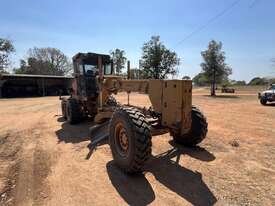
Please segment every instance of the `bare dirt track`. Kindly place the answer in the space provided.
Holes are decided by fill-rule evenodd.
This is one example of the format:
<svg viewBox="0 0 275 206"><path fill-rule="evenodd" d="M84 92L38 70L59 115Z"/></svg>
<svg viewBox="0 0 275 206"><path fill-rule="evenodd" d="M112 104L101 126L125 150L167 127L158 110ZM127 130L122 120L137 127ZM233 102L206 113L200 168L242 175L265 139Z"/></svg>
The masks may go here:
<svg viewBox="0 0 275 206"><path fill-rule="evenodd" d="M143 175L135 176L128 176L124 174L114 165L109 147L105 142L95 147L91 144L88 133L88 128L93 124L89 121L72 126L63 121L60 115L60 103L57 97L14 99L0 99L0 205L118 205L266 205L275 205L275 105L267 106L262 106L258 103L255 90L242 90L239 94L219 96L215 98L209 97L204 89L194 89L193 104L199 106L207 116L209 124L209 131L207 139L196 148L191 149L175 145L168 134L160 136L153 137L153 153L152 157L146 166L146 171ZM131 104L141 105L148 105L149 101L144 95L131 94ZM126 101L126 96L120 96L116 97L122 102Z"/></svg>

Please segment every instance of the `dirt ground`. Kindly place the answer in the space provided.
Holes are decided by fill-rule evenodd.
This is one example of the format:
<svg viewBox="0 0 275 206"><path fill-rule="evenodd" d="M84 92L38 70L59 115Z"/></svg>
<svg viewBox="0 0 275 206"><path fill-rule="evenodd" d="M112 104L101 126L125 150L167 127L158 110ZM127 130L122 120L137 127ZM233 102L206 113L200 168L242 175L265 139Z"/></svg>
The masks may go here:
<svg viewBox="0 0 275 206"><path fill-rule="evenodd" d="M191 149L175 145L168 134L153 137L153 154L146 167L146 173L136 176L128 176L124 174L114 165L109 147L105 142L95 147L91 146L88 130L92 123L87 121L78 125L72 126L63 121L61 116L60 103L57 97L13 99L0 99L0 205L90 205L217 205L275 205L275 105L267 106L260 105L257 99L256 90L243 90L237 94L220 96L214 98L208 97L208 91L199 88L194 90L193 104L199 106L207 116L209 124L209 132L207 138L196 148ZM131 103L138 105L148 105L148 99L145 95L131 94ZM118 99L122 102L127 98L120 95Z"/></svg>

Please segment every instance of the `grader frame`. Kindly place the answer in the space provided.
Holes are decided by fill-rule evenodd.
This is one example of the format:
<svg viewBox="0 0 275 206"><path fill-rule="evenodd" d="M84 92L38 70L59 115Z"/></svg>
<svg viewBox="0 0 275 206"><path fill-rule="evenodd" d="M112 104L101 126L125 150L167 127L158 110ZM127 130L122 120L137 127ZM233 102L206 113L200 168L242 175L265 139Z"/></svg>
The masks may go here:
<svg viewBox="0 0 275 206"><path fill-rule="evenodd" d="M63 97L61 104L63 116L71 123L78 123L85 116L91 116L97 125L93 127L96 132L100 127L105 126L108 133L110 146L115 162L125 171L129 173L134 173L142 171L143 166L151 154L151 136L169 132L178 143L190 146L193 146L199 143L206 137L207 129L207 121L203 114L196 108L192 106L192 81L188 80L155 80L151 79L141 80L133 80L114 75L112 62L109 56L100 54L90 53L79 53L73 57L75 77L71 92L71 97L67 99ZM148 108L129 104L129 96L131 92L143 93L148 95L152 105ZM119 92L126 92L128 96L128 104L121 105L112 97ZM88 68L92 68L95 70L86 70L86 64Z"/></svg>
<svg viewBox="0 0 275 206"><path fill-rule="evenodd" d="M152 108L155 114L159 114L161 116L160 120L159 118L161 126L169 128L173 132L179 133L182 135L189 132L191 128L192 92L192 82L188 80L126 80L119 77L110 77L106 76L108 77L104 77L101 86L102 98L102 102L106 101L111 94L115 94L119 92L127 92L129 98L130 92L136 92L140 93L147 94L151 102ZM99 112L95 117L96 122L101 122L102 113L106 110L103 106L98 108ZM99 105L104 105L103 102ZM109 109L107 107L107 112Z"/></svg>

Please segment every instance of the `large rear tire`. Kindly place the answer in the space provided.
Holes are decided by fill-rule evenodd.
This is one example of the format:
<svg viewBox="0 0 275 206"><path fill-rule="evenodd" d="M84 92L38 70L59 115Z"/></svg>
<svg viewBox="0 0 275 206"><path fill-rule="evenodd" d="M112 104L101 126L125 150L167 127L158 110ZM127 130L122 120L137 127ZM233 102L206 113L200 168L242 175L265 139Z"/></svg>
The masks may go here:
<svg viewBox="0 0 275 206"><path fill-rule="evenodd" d="M76 124L80 122L82 117L82 113L81 108L79 104L76 99L68 99L66 106L66 110L67 120L70 124Z"/></svg>
<svg viewBox="0 0 275 206"><path fill-rule="evenodd" d="M142 169L145 163L149 158L151 154L151 150L152 144L151 140L150 127L144 116L140 111L135 108L131 107L119 107L113 114L110 122L109 129L109 140L110 146L115 163L126 173L137 173L142 172Z"/></svg>
<svg viewBox="0 0 275 206"><path fill-rule="evenodd" d="M182 135L182 136L175 134L173 136L175 142L181 144L185 146L195 146L204 140L207 134L208 130L208 125L207 120L203 113L196 107L193 106L192 109L192 115L191 113L192 119L192 123L190 131L186 134Z"/></svg>

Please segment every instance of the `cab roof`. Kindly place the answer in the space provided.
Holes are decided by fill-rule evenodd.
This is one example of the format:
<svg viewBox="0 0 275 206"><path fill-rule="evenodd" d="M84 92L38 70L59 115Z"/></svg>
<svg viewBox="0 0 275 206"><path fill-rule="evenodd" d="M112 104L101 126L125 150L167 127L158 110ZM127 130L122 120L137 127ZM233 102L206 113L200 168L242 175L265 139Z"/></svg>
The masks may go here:
<svg viewBox="0 0 275 206"><path fill-rule="evenodd" d="M100 56L102 57L102 61L105 62L110 62L110 55L104 54L102 54L89 52L87 53L77 53L77 54L73 56L73 61L81 60L88 61L97 61L99 55Z"/></svg>

